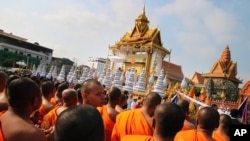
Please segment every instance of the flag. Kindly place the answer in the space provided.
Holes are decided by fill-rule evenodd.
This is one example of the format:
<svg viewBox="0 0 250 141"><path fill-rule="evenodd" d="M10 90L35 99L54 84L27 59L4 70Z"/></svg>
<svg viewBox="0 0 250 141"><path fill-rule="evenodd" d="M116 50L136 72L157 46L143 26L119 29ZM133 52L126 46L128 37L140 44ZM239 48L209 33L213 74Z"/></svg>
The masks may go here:
<svg viewBox="0 0 250 141"><path fill-rule="evenodd" d="M195 91L195 87L193 86L189 92L188 96L192 98L194 97Z"/></svg>
<svg viewBox="0 0 250 141"><path fill-rule="evenodd" d="M242 121L243 124L247 124L247 119L248 121L247 116L247 110L248 104L247 100L248 102L248 97L246 97L242 102L238 108L239 113L241 117Z"/></svg>
<svg viewBox="0 0 250 141"><path fill-rule="evenodd" d="M178 102L178 98L177 93L172 99L171 101L174 103L177 103Z"/></svg>

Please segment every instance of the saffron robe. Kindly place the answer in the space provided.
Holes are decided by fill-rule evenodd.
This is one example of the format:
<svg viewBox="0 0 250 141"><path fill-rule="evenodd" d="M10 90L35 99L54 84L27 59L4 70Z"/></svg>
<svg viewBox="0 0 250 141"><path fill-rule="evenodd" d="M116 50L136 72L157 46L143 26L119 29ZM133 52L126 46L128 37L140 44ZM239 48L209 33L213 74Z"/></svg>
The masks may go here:
<svg viewBox="0 0 250 141"><path fill-rule="evenodd" d="M188 130L188 126L187 128L183 123L183 126L181 130L182 131Z"/></svg>
<svg viewBox="0 0 250 141"><path fill-rule="evenodd" d="M152 136L153 134L153 130L145 118L142 112L141 113L141 109L133 109L135 110L131 110L123 112L117 115L116 120L116 122L113 129L111 140L114 141L120 141L123 136L128 135L145 135Z"/></svg>
<svg viewBox="0 0 250 141"><path fill-rule="evenodd" d="M50 103L55 106L57 105L56 100L53 96L50 100Z"/></svg>
<svg viewBox="0 0 250 141"><path fill-rule="evenodd" d="M104 126L105 134L106 141L111 141L111 137L113 128L115 123L112 119L111 121L110 115L109 117L107 110L107 106L105 105L101 106L103 107L97 107L97 109L100 113L102 117Z"/></svg>
<svg viewBox="0 0 250 141"><path fill-rule="evenodd" d="M231 140L227 138L218 133L219 132L213 131L213 133L212 137L217 141L228 141Z"/></svg>
<svg viewBox="0 0 250 141"><path fill-rule="evenodd" d="M48 113L46 111L44 105L41 105L39 109L38 110L41 117L41 118L46 114Z"/></svg>
<svg viewBox="0 0 250 141"><path fill-rule="evenodd" d="M211 140L207 138L204 134L204 133L197 131L194 129L191 130L179 131L176 135L174 139L174 141L208 141Z"/></svg>
<svg viewBox="0 0 250 141"><path fill-rule="evenodd" d="M57 109L61 106L58 106L54 108L45 115L44 116L41 124L41 128L44 129L48 129L53 126L54 126L58 116L57 113Z"/></svg>
<svg viewBox="0 0 250 141"><path fill-rule="evenodd" d="M152 136L142 135L126 135L122 137L121 140L122 141L153 141L153 137Z"/></svg>
<svg viewBox="0 0 250 141"><path fill-rule="evenodd" d="M4 137L2 132L1 123L0 121L0 141L4 141Z"/></svg>

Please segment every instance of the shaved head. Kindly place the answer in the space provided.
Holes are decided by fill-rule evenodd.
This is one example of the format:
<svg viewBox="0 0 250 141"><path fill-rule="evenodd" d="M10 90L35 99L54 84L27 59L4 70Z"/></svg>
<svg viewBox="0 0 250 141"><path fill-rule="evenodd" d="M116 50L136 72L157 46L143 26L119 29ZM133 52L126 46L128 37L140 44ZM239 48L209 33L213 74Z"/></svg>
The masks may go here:
<svg viewBox="0 0 250 141"><path fill-rule="evenodd" d="M54 137L55 141L78 141L82 140L91 141L103 141L105 140L104 131L103 121L101 116L98 110L94 107L90 105L86 104L82 104L80 105L71 107L64 111L59 115L55 125Z"/></svg>
<svg viewBox="0 0 250 141"><path fill-rule="evenodd" d="M13 107L17 108L21 107L25 107L29 105L32 105L36 97L37 98L41 99L41 92L39 87L33 80L23 77L25 78L19 78L12 81L10 83L7 89L7 95L10 106ZM41 104L40 102L40 105L37 107L39 108Z"/></svg>
<svg viewBox="0 0 250 141"><path fill-rule="evenodd" d="M181 99L182 100L178 100L177 105L179 105L184 111L186 114L189 110L189 102L187 100Z"/></svg>
<svg viewBox="0 0 250 141"><path fill-rule="evenodd" d="M220 126L226 131L228 131L230 127L231 121L231 117L230 116L225 114L221 114L220 116L219 125Z"/></svg>
<svg viewBox="0 0 250 141"><path fill-rule="evenodd" d="M161 104L156 108L154 117L155 117L156 126L156 130L159 135L164 138L173 138L178 131L180 131L183 126L183 123L185 118L185 114L182 108L176 104L171 102L167 102L162 104Z"/></svg>
<svg viewBox="0 0 250 141"><path fill-rule="evenodd" d="M109 100L111 103L115 103L115 101L117 105L119 103L119 101L121 94L121 90L120 89L116 87L112 87L110 90L109 95Z"/></svg>
<svg viewBox="0 0 250 141"><path fill-rule="evenodd" d="M67 103L69 101L77 100L77 91L74 89L68 89L70 88L66 89L62 92L62 97L63 101Z"/></svg>
<svg viewBox="0 0 250 141"><path fill-rule="evenodd" d="M198 122L197 125L198 126L203 129L210 130L208 131L213 131L214 129L218 127L219 123L220 115L219 115L218 111L211 107L205 107L201 108L198 112L197 121Z"/></svg>
<svg viewBox="0 0 250 141"><path fill-rule="evenodd" d="M151 93L147 95L146 99L144 101L143 105L144 105L149 108L152 107L159 105L161 102L161 97L158 93L152 92Z"/></svg>
<svg viewBox="0 0 250 141"><path fill-rule="evenodd" d="M89 94L91 90L93 85L97 85L102 86L102 85L99 81L92 79L87 79L89 80L85 80L82 84L81 89L81 93L84 93Z"/></svg>

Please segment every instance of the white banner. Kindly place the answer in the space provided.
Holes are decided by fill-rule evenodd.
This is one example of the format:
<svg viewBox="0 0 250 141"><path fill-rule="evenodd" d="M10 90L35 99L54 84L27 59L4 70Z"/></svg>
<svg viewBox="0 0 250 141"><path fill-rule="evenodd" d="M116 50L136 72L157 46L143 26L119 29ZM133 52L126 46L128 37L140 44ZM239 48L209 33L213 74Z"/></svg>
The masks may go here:
<svg viewBox="0 0 250 141"><path fill-rule="evenodd" d="M176 91L176 92L185 98L201 106L210 106L206 104L194 99L190 97L185 94L178 91Z"/></svg>

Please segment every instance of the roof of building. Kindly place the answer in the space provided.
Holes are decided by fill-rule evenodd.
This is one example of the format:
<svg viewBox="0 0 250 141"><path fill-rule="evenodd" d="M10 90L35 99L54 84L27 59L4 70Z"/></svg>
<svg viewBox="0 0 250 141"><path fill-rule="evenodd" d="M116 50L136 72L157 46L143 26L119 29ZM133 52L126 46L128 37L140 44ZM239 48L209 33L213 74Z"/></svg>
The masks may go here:
<svg viewBox="0 0 250 141"><path fill-rule="evenodd" d="M18 46L24 48L31 50L38 51L38 52L40 51L51 52L52 54L53 50L54 49L52 49L39 45L40 44L36 42L34 43L28 42L28 40L22 37L15 35L11 33L7 33L2 30L0 30L0 42L9 44Z"/></svg>
<svg viewBox="0 0 250 141"><path fill-rule="evenodd" d="M131 32L129 32L125 33L123 37L114 45L109 47L111 49L119 49L124 48L125 50L129 50L128 47L133 47L135 51L136 50L147 50L148 48L152 48L152 47L162 51L165 55L171 53L164 47L163 47L160 34L160 30L157 28L149 28L149 21L145 13L145 7L144 7L141 14L139 15L137 19L135 19L135 24Z"/></svg>
<svg viewBox="0 0 250 141"><path fill-rule="evenodd" d="M204 84L204 78L201 73L195 72L190 80L195 84Z"/></svg>
<svg viewBox="0 0 250 141"><path fill-rule="evenodd" d="M181 82L183 80L184 76L184 75L182 71L182 67L179 65L174 64L167 61L163 61L162 63L162 67L164 70L164 71L168 73L168 77L171 79L177 80Z"/></svg>
<svg viewBox="0 0 250 141"><path fill-rule="evenodd" d="M250 80L245 83L240 91L240 94L244 95L248 95L249 97L250 93Z"/></svg>

